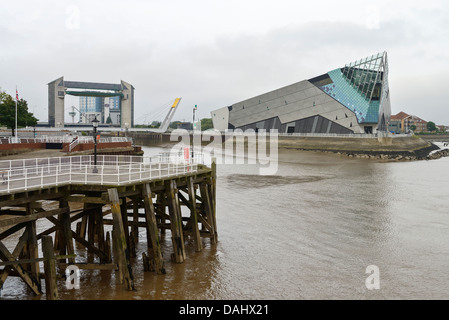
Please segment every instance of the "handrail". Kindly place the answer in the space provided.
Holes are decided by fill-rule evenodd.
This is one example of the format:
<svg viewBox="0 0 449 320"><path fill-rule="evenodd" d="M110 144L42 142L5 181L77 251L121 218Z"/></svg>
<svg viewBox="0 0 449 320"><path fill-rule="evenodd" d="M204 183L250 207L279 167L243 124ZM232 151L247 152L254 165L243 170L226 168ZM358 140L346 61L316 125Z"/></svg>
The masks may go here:
<svg viewBox="0 0 449 320"><path fill-rule="evenodd" d="M97 156L97 166L94 165L93 156L82 156L51 158L33 159L36 165L27 165L26 159L20 160L24 166L18 166L17 162L13 167L12 162L18 160L8 160L0 161L0 182L0 194L7 194L17 191L24 191L46 187L59 186L74 184L93 185L122 185L146 181L195 172L199 171L199 164L204 164L204 158L200 153L193 159L181 157L177 154L162 154L154 157L118 156ZM9 168L5 168L5 164L9 162ZM44 164L43 159L48 161Z"/></svg>
<svg viewBox="0 0 449 320"><path fill-rule="evenodd" d="M33 137L35 138L27 137L16 138L12 137L4 137L0 138L0 144L5 144L28 143L72 143L74 138L73 136L56 137L48 136L41 137ZM133 143L133 139L130 137L101 137L98 143L104 143L125 142L129 142ZM94 143L94 138L91 136L78 136L77 139L79 143L84 144L90 143Z"/></svg>

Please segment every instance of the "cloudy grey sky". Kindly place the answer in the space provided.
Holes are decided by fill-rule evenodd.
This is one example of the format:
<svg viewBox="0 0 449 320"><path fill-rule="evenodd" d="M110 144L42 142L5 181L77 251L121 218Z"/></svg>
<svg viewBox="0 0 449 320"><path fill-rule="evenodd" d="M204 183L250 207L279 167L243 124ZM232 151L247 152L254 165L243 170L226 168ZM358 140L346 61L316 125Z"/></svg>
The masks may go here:
<svg viewBox="0 0 449 320"><path fill-rule="evenodd" d="M177 97L183 97L175 119L191 121L194 104L198 105L198 118L210 117L210 111L306 79L322 74L356 60L378 52L387 51L389 56L392 112L404 111L438 123L449 125L447 78L449 71L449 2L444 0L370 1L341 0L337 1L259 0L198 0L62 1L12 1L0 0L0 87L12 95L17 84L20 96L28 101L30 110L42 121L47 121L47 84L63 75L66 80L95 82L118 83L123 79L136 87L135 106L135 123L146 123L166 105ZM77 98L66 99L66 122L71 105L77 105Z"/></svg>

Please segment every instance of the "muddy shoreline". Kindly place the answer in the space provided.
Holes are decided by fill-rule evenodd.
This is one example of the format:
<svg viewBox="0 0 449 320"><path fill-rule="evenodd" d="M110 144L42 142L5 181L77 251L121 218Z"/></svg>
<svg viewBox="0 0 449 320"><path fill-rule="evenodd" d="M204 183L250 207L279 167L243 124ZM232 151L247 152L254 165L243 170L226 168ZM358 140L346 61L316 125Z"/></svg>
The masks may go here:
<svg viewBox="0 0 449 320"><path fill-rule="evenodd" d="M372 159L382 160L399 161L407 161L430 160L434 160L449 156L449 150L445 149L441 149L436 145L432 143L431 146L412 151L358 151L340 150L318 149L297 148L289 147L283 147L282 149L288 150L309 151L328 153L331 153L349 157L349 158Z"/></svg>

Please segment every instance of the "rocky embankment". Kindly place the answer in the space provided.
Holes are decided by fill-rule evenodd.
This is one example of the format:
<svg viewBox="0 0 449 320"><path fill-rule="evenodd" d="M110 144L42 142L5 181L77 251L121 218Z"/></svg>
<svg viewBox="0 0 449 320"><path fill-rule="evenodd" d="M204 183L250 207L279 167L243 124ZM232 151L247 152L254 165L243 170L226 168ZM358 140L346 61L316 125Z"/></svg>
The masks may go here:
<svg viewBox="0 0 449 320"><path fill-rule="evenodd" d="M315 138L293 137L285 138L283 137L279 139L279 147L285 149L324 152L329 153L333 153L352 158L385 160L388 161L402 161L429 160L438 159L449 155L448 149L441 149L435 144L417 137L389 138L384 139L362 138Z"/></svg>
<svg viewBox="0 0 449 320"><path fill-rule="evenodd" d="M371 159L383 160L398 161L405 161L428 160L434 160L449 156L449 149L440 149L437 145L432 144L432 146L425 148L413 151L407 151L395 152L391 151L387 152L371 152L367 151L363 152L335 152L338 154L350 157L350 158Z"/></svg>

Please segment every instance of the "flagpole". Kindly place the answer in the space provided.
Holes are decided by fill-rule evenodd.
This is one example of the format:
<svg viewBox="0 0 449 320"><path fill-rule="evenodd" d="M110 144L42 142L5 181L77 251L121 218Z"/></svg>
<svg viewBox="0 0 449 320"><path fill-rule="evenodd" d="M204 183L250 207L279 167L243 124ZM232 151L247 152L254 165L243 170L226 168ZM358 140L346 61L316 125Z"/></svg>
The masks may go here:
<svg viewBox="0 0 449 320"><path fill-rule="evenodd" d="M16 97L15 102L16 100L15 105L15 137L17 141L18 139L17 140L18 136L17 117L17 110L18 96L17 85L16 88Z"/></svg>

